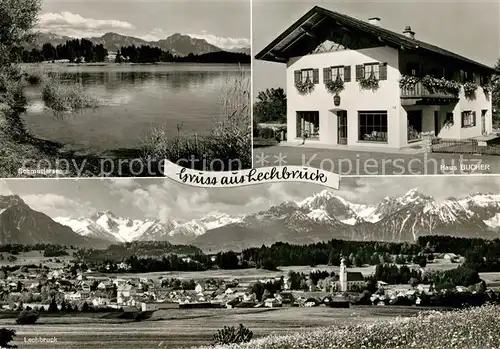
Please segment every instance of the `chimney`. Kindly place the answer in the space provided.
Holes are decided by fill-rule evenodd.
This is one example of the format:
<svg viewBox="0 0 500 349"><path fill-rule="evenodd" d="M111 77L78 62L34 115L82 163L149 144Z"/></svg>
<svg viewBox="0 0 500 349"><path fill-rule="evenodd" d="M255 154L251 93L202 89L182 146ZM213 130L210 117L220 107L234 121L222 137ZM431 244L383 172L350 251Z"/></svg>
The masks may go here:
<svg viewBox="0 0 500 349"><path fill-rule="evenodd" d="M382 20L378 17L372 17L368 19L369 23L376 26L380 26L380 20Z"/></svg>
<svg viewBox="0 0 500 349"><path fill-rule="evenodd" d="M404 35L412 39L416 38L415 37L415 32L411 30L411 27L410 26L406 26L404 31L403 32Z"/></svg>

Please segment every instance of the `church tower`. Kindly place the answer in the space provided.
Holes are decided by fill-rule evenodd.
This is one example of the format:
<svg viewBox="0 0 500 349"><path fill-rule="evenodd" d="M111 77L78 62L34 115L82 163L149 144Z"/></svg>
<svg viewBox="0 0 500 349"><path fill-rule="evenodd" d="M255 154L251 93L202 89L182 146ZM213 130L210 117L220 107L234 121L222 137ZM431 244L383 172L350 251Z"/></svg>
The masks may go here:
<svg viewBox="0 0 500 349"><path fill-rule="evenodd" d="M344 258L341 259L341 260L339 276L340 290L342 292L346 292L347 290L347 272Z"/></svg>

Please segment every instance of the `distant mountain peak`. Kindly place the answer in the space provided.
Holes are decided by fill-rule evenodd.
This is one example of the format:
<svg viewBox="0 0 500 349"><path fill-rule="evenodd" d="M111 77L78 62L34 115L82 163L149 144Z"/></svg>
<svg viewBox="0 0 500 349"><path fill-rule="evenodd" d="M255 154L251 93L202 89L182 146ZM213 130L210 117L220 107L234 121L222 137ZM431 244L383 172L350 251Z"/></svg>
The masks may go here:
<svg viewBox="0 0 500 349"><path fill-rule="evenodd" d="M428 200L432 200L432 197L426 195L422 192L420 188L412 188L406 193L402 196L402 198L415 199L421 199Z"/></svg>
<svg viewBox="0 0 500 349"><path fill-rule="evenodd" d="M165 51L180 56L186 56L191 53L197 55L223 51L221 48L209 43L205 39L195 38L178 32L164 39L156 41L148 41L135 37L112 32L107 32L101 36L86 38L95 44L101 44L110 52L116 52L123 47L128 46L138 46L147 45L160 48ZM50 43L55 46L63 44L68 40L75 39L71 37L58 35L53 33L49 33L39 32L36 42L39 47L46 43Z"/></svg>

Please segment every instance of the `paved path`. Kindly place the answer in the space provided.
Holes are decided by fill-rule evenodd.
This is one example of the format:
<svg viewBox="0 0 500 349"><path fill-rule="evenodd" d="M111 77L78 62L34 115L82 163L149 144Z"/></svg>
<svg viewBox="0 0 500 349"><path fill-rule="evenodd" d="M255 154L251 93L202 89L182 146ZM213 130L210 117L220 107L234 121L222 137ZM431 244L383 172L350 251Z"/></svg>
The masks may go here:
<svg viewBox="0 0 500 349"><path fill-rule="evenodd" d="M438 153L404 154L389 154L377 152L364 152L348 150L339 150L299 147L278 146L254 149L254 167L280 166L293 165L314 167L334 172L343 175L359 176L388 175L459 175L500 174L500 156L445 154Z"/></svg>

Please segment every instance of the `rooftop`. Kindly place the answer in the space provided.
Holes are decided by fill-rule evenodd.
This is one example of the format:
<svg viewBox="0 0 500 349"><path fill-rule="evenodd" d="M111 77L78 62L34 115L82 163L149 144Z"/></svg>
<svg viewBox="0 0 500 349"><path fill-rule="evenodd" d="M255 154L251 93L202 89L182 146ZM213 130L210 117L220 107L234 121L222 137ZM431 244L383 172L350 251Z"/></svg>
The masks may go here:
<svg viewBox="0 0 500 349"><path fill-rule="evenodd" d="M493 68L439 47L390 30L377 25L317 6L315 6L280 35L255 56L255 59L282 63L286 63L289 58L302 56L308 54L315 48L327 39L332 34L347 33L356 39L348 41L346 48L357 48L353 45L359 45L361 36L369 38L372 44L385 45L399 49L419 52L457 61L484 71L486 73L498 72Z"/></svg>

